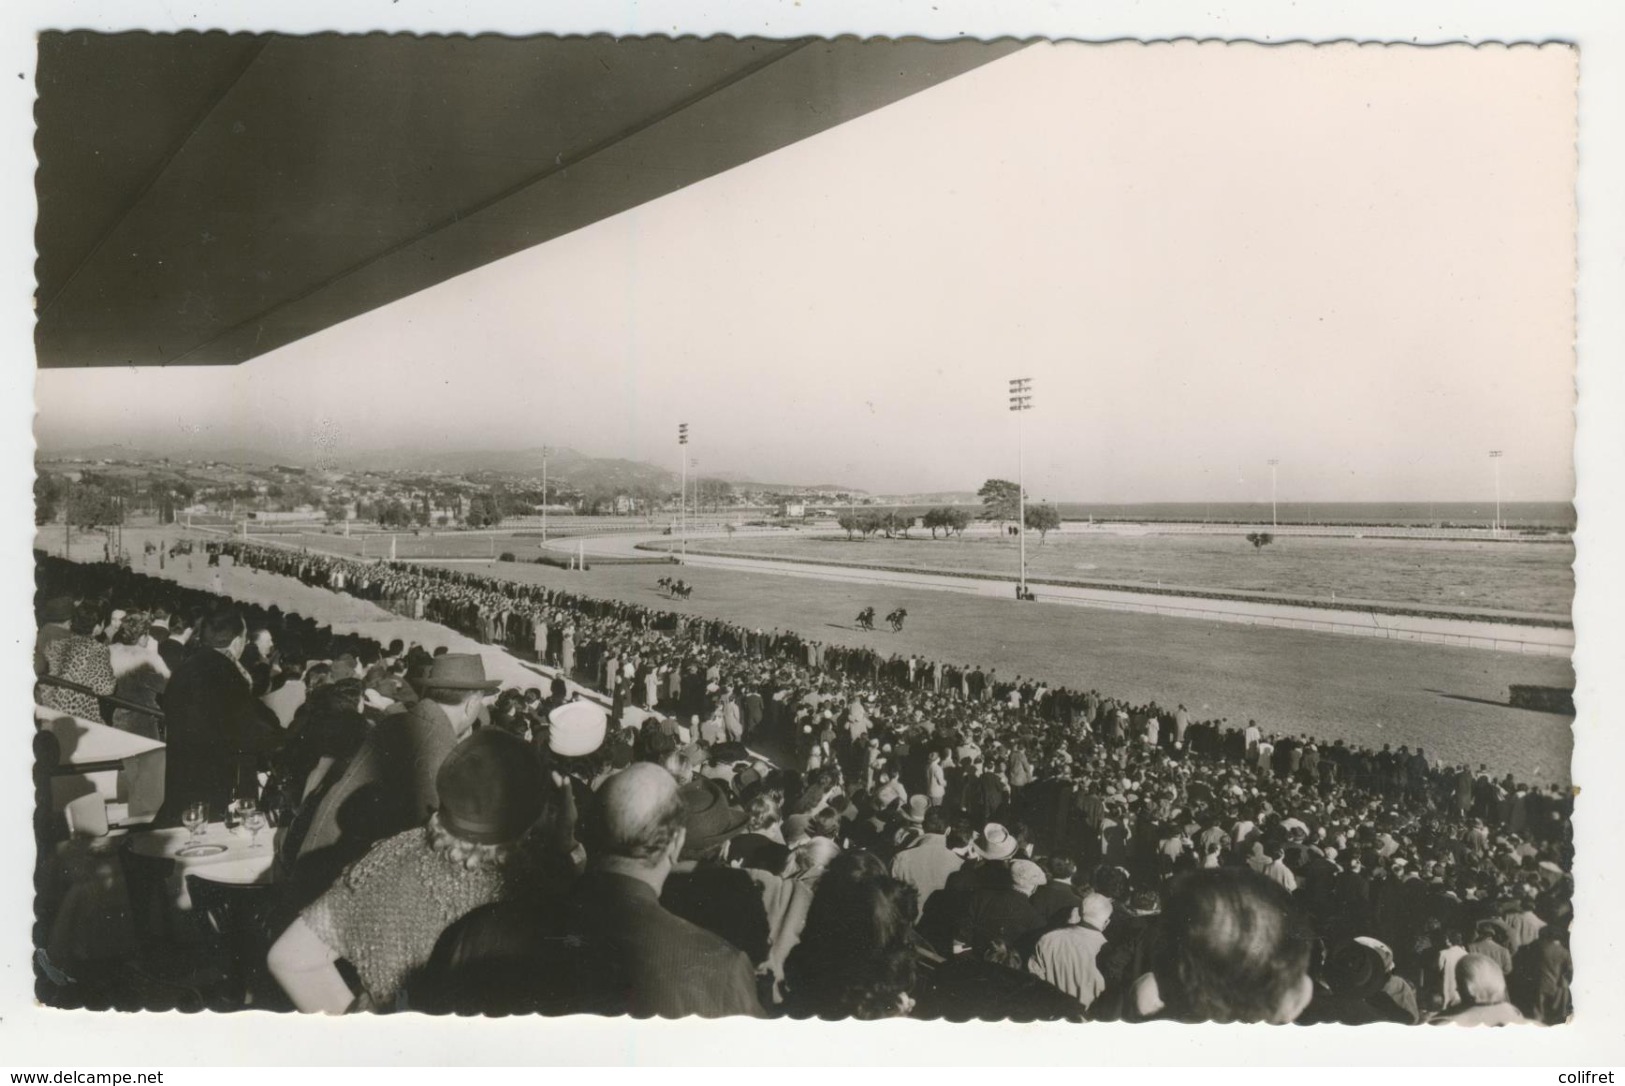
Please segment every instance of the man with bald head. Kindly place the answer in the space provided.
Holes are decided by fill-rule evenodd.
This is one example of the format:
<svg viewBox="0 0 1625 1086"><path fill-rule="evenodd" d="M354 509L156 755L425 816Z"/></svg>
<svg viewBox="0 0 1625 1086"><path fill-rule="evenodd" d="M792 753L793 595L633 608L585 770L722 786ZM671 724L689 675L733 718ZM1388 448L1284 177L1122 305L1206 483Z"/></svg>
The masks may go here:
<svg viewBox="0 0 1625 1086"><path fill-rule="evenodd" d="M1486 1025L1493 1026L1522 1023L1527 1021L1508 999L1505 977L1499 965L1493 958L1469 952L1456 962L1456 983L1463 1004L1432 1019L1433 1024Z"/></svg>
<svg viewBox="0 0 1625 1086"><path fill-rule="evenodd" d="M616 973L616 986L626 994L626 1013L639 1017L763 1015L750 958L725 940L663 909L658 897L684 846L686 809L676 781L662 766L637 762L607 779L600 787L586 816L585 836L591 865L572 894L568 915L569 934L586 939L602 951L603 965Z"/></svg>

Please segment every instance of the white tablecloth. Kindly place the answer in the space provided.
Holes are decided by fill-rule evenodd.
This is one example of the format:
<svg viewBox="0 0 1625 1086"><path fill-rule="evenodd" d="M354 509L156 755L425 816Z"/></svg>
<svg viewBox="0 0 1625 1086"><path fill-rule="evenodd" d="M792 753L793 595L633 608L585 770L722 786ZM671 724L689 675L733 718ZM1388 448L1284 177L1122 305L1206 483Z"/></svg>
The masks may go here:
<svg viewBox="0 0 1625 1086"><path fill-rule="evenodd" d="M191 903L185 884L185 875L194 875L216 882L239 885L266 884L272 881L277 836L281 831L268 826L258 834L258 847L251 847L249 831L241 825L229 831L223 822L210 822L198 836L195 843L224 846L224 851L204 856L180 856L179 852L195 842L184 826L132 834L128 846L136 854L150 858L172 860L176 866L170 881L171 896L179 909L190 909Z"/></svg>

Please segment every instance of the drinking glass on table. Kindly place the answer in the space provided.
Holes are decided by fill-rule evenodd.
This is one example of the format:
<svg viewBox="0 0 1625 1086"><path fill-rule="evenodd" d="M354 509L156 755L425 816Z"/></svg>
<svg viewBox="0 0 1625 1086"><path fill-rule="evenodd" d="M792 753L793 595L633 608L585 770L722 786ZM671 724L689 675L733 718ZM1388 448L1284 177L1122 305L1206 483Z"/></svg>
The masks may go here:
<svg viewBox="0 0 1625 1086"><path fill-rule="evenodd" d="M257 835L267 824L266 815L253 800L244 800L241 805L239 813L243 824L249 831L251 839L250 849L257 848Z"/></svg>
<svg viewBox="0 0 1625 1086"><path fill-rule="evenodd" d="M196 843L202 829L208 821L209 813L208 803L201 801L197 801L188 805L183 811L182 820L183 825L189 830L191 843Z"/></svg>

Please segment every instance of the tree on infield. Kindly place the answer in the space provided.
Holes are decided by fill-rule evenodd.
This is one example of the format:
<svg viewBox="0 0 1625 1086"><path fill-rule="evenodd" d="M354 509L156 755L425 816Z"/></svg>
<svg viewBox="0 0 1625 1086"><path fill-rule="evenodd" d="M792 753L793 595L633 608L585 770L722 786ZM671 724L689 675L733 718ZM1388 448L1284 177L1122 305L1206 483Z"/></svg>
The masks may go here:
<svg viewBox="0 0 1625 1086"><path fill-rule="evenodd" d="M1025 513L1025 528L1039 532L1042 546L1046 538L1048 531L1060 529L1061 521L1058 509L1052 504L1045 503L1026 507Z"/></svg>
<svg viewBox="0 0 1625 1086"><path fill-rule="evenodd" d="M1001 479L988 479L977 493L982 503L981 518L1002 523L1018 520L1021 495L1021 490L1016 483Z"/></svg>
<svg viewBox="0 0 1625 1086"><path fill-rule="evenodd" d="M1265 532L1255 532L1247 534L1246 540L1254 546L1255 552L1259 550L1263 547L1273 542L1273 534Z"/></svg>
<svg viewBox="0 0 1625 1086"><path fill-rule="evenodd" d="M487 493L482 492L471 495L466 522L471 527L478 528L489 527L500 523L502 516L500 508L495 498Z"/></svg>
<svg viewBox="0 0 1625 1086"><path fill-rule="evenodd" d="M67 518L72 523L88 529L103 526L117 525L123 522L122 507L117 496L104 486L86 481L69 487L67 494Z"/></svg>
<svg viewBox="0 0 1625 1086"><path fill-rule="evenodd" d="M406 503L396 498L392 498L378 505L376 512L377 520L380 526L404 528L411 525L413 518L412 512Z"/></svg>
<svg viewBox="0 0 1625 1086"><path fill-rule="evenodd" d="M724 507L733 503L735 499L735 492L732 484L724 480L713 478L702 478L695 483L695 509L708 507L713 511L719 511Z"/></svg>
<svg viewBox="0 0 1625 1086"><path fill-rule="evenodd" d="M33 488L36 508L35 513L35 525L43 525L55 519L62 496L62 486L59 477L46 473L36 474Z"/></svg>
<svg viewBox="0 0 1625 1086"><path fill-rule="evenodd" d="M852 542L854 535L861 529L861 520L855 512L842 513L837 518L837 526L847 532L848 540Z"/></svg>
<svg viewBox="0 0 1625 1086"><path fill-rule="evenodd" d="M930 531L932 539L936 540L939 528L946 535L950 528L950 510L946 507L935 507L928 510L922 517L922 525Z"/></svg>

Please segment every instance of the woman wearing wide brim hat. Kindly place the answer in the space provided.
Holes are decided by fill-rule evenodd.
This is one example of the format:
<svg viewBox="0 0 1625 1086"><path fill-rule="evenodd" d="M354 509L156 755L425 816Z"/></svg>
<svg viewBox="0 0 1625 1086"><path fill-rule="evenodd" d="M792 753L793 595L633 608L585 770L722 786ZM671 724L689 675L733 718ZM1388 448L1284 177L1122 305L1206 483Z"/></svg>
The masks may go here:
<svg viewBox="0 0 1625 1086"><path fill-rule="evenodd" d="M1317 986L1309 1005L1298 1021L1311 1024L1362 1025L1377 1022L1408 1024L1411 1020L1383 995L1389 974L1389 968L1380 951L1368 943L1351 939L1332 947L1320 971L1321 984Z"/></svg>
<svg viewBox="0 0 1625 1086"><path fill-rule="evenodd" d="M488 728L471 736L448 755L436 776L440 805L427 824L380 841L290 925L272 948L267 964L298 1010L340 1013L352 1009L384 1009L393 1006L408 977L427 961L440 934L461 916L485 904L517 896L532 887L532 869L518 845L554 804L561 816L569 804L527 743L507 733ZM351 991L334 965L341 957L353 964L363 987L359 994Z"/></svg>
<svg viewBox="0 0 1625 1086"><path fill-rule="evenodd" d="M747 813L730 806L723 788L711 778L697 776L681 787L680 793L687 811L685 822L687 833L680 857L683 861L699 861L712 856L729 840L744 831L749 820Z"/></svg>

